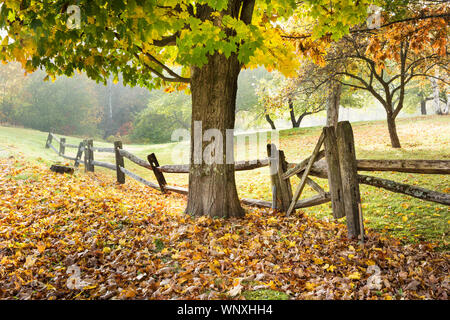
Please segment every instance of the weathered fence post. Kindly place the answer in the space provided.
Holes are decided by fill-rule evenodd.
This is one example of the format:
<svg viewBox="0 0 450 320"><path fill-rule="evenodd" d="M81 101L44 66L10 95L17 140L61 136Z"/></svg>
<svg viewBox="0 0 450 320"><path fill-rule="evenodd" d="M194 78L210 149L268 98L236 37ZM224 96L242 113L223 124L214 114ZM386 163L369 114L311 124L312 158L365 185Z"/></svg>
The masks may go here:
<svg viewBox="0 0 450 320"><path fill-rule="evenodd" d="M65 153L65 146L66 138L61 137L60 139L59 154L60 155L64 155Z"/></svg>
<svg viewBox="0 0 450 320"><path fill-rule="evenodd" d="M286 160L285 155L283 150L279 150L280 164L281 169L279 172L279 176L281 181L285 184L287 188L287 192L289 203L289 205L292 200L293 193L292 191L292 187L290 182L290 178L284 179L283 180L282 176L288 169L288 163Z"/></svg>
<svg viewBox="0 0 450 320"><path fill-rule="evenodd" d="M87 161L85 164L86 168L88 172L94 172L94 167L93 163L94 159L93 142L93 140L92 139L88 139L86 144L85 151L87 159Z"/></svg>
<svg viewBox="0 0 450 320"><path fill-rule="evenodd" d="M117 182L121 184L125 184L125 174L120 169L120 167L124 168L124 159L122 155L120 153L120 149L122 149L122 142L120 141L115 141L114 144L115 155L116 169Z"/></svg>
<svg viewBox="0 0 450 320"><path fill-rule="evenodd" d="M88 149L87 140L83 140L84 150L84 167L86 173L88 170Z"/></svg>
<svg viewBox="0 0 450 320"><path fill-rule="evenodd" d="M50 144L52 143L52 137L53 139L52 133L49 132L45 145L45 148L50 148Z"/></svg>
<svg viewBox="0 0 450 320"><path fill-rule="evenodd" d="M344 204L347 221L348 234L349 238L357 238L361 231L360 228L360 224L359 203L361 202L357 169L357 165L355 151L354 138L352 128L348 121L338 122L337 131L337 142L339 157L339 161L341 172L342 186L343 190Z"/></svg>
<svg viewBox="0 0 450 320"><path fill-rule="evenodd" d="M146 157L153 171L159 185L162 193L165 193L165 186L167 183L163 174L158 168L159 167L159 163L154 153L151 154Z"/></svg>
<svg viewBox="0 0 450 320"><path fill-rule="evenodd" d="M287 168L287 164L285 160L283 151L278 151L277 147L273 144L268 144L267 147L268 156L270 160L270 174L272 185L272 191L274 196L275 208L286 213L292 200L292 192L289 180L287 179L283 179L282 176L284 172Z"/></svg>
<svg viewBox="0 0 450 320"><path fill-rule="evenodd" d="M83 153L84 147L84 141L83 141L79 143L79 145L77 153L75 159L74 166L77 167L79 166L79 164L81 157Z"/></svg>
<svg viewBox="0 0 450 320"><path fill-rule="evenodd" d="M342 183L337 143L337 140L334 127L323 127L324 138L325 154L328 170L328 181L330 193L333 215L335 219L341 218L345 216L344 200L343 195Z"/></svg>

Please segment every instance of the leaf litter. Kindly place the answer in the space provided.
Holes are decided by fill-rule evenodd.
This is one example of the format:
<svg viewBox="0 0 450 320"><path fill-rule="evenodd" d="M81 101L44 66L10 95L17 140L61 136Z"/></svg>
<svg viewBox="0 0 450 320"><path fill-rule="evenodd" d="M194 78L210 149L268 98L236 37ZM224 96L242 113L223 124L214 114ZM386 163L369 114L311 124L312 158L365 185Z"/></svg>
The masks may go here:
<svg viewBox="0 0 450 320"><path fill-rule="evenodd" d="M0 299L244 299L245 293L266 290L278 291L294 299L448 299L450 285L448 252L435 252L433 244L401 245L400 241L369 231L364 246L346 238L346 227L342 223L316 219L299 210L289 218L274 210L246 207L245 219L214 219L207 217L192 217L183 213L187 198L174 194L165 195L132 181L118 186L109 176L98 173L88 174L62 175L51 172L41 165L28 163L15 159L0 159ZM25 173L38 178L25 180L13 178Z"/></svg>

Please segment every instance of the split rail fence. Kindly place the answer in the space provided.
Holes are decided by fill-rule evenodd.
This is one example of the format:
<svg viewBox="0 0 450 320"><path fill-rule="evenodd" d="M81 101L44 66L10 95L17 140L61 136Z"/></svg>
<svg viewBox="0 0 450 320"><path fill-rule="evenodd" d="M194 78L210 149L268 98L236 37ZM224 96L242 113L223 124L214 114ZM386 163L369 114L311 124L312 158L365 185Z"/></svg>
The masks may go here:
<svg viewBox="0 0 450 320"><path fill-rule="evenodd" d="M405 184L377 177L358 174L358 171L386 171L429 174L450 174L450 160L388 160L356 159L353 132L349 121L338 122L337 127L324 127L319 139L311 156L296 164L287 162L283 151L273 144L267 146L268 157L264 159L235 162L235 171L252 170L270 165L272 201L252 199L240 199L244 204L254 206L277 209L289 215L296 209L309 207L331 202L334 219L346 217L349 237L364 240L364 232L359 185L363 184L386 189L393 192L405 194L413 197L450 206L450 194L429 190L418 186ZM92 172L96 166L116 171L117 183L124 184L126 175L145 185L164 193L169 191L188 195L188 189L181 187L168 185L163 173L189 173L190 165L160 165L154 153L148 155L146 161L124 149L121 141L115 141L112 148L95 147L91 139L82 141L78 145L68 144L64 138L60 138L49 132L45 147L52 149L63 158L74 161L74 166L78 167L80 163L84 164L85 171ZM138 165L153 171L157 184L143 178L125 168L125 158ZM94 160L94 152L111 153L115 155L115 164ZM306 184L315 190L317 195L299 201ZM329 191L326 191L310 177L328 179ZM290 181L292 176L297 176L301 179L294 193ZM74 148L78 150L75 156L66 155L66 148ZM58 148L52 145L53 140L59 144Z"/></svg>

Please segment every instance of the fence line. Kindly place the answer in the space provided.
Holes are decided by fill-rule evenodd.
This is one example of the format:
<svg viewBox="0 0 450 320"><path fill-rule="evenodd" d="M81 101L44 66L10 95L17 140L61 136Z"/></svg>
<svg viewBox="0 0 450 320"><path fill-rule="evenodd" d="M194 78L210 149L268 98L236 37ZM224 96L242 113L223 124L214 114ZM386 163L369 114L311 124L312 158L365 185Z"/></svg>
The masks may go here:
<svg viewBox="0 0 450 320"><path fill-rule="evenodd" d="M357 171L386 171L429 174L450 174L450 160L392 160L356 159L353 133L350 122L339 122L337 128L329 127L324 127L313 154L299 163L287 163L283 150L277 150L276 145L268 145L268 157L251 161L235 161L235 171L251 170L275 164L278 171L271 173L271 179L272 201L252 199L240 199L243 204L260 207L277 209L285 212L289 215L293 210L319 205L331 201L334 218L347 217L347 226L350 238L359 236L363 240L364 236L359 184L365 184L428 201L450 205L450 194L430 190L420 187L371 176L359 175ZM155 154L148 155L147 161L122 148L122 142L116 141L113 148L101 147L93 147L93 140L83 140L78 146L66 143L64 138L60 138L49 132L45 146L64 158L75 161L75 168L80 163L84 163L86 171L94 171L95 166L117 171L117 183L125 183L125 175L149 187L164 193L168 191L188 195L188 189L181 187L168 185L162 173L189 173L190 164L164 165L160 166ZM124 158L144 168L152 170L157 180L158 184L149 181L125 168ZM115 164L94 160L94 152L111 153L115 155ZM306 183L318 194L306 199L299 200ZM328 179L329 192L322 189L310 176ZM289 179L294 176L300 177L301 181L294 193ZM75 158L64 153L66 148L77 148L77 153ZM59 151L51 142L56 141L59 145Z"/></svg>

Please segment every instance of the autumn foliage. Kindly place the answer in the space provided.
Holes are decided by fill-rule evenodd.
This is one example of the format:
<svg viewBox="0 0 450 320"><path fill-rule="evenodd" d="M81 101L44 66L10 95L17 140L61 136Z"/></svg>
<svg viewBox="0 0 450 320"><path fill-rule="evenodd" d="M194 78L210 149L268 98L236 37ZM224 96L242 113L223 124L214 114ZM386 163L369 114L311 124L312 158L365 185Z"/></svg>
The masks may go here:
<svg viewBox="0 0 450 320"><path fill-rule="evenodd" d="M205 299L242 299L249 291L267 289L283 292L296 299L447 299L450 291L448 273L448 254L433 252L431 245L414 245L400 246L397 241L369 232L366 244L361 246L346 239L345 225L311 218L301 211L289 218L271 210L247 208L246 219L212 219L207 217L193 218L183 213L185 199L177 195L166 195L132 182L119 186L110 177L97 173L90 175L77 173L72 176L53 173L41 165L29 165L23 159L0 159L0 285L0 298L5 299L167 299L172 298ZM379 272L379 280L373 276Z"/></svg>

